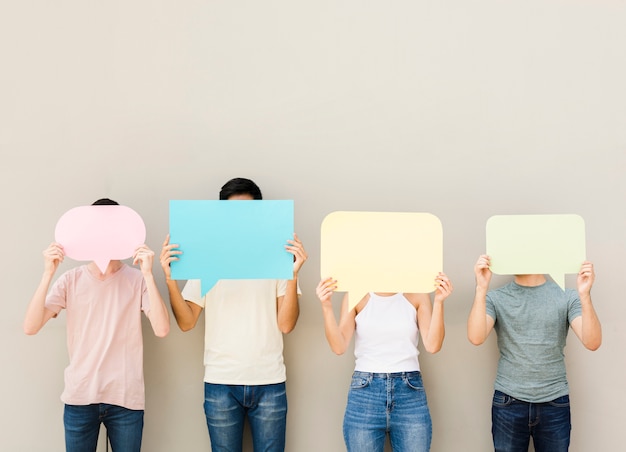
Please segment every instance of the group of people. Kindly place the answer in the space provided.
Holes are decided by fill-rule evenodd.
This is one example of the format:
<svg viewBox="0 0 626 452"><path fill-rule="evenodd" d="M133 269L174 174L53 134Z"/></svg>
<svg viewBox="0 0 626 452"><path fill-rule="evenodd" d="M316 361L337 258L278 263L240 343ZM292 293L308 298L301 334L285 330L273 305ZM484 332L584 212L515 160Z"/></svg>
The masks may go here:
<svg viewBox="0 0 626 452"><path fill-rule="evenodd" d="M62 245L53 242L44 252L44 273L27 309L24 325L26 334L35 334L50 320L66 309L69 359L63 392L66 450L74 452L95 451L101 423L105 424L113 452L138 452L141 447L144 401L141 311L146 315L156 336L167 336L170 325L168 310L151 273L155 253L145 245L138 246L133 257L134 268L118 260L111 261L103 273L94 262L71 269L52 282L64 254ZM293 277L289 280L221 280L203 296L198 281L188 280L182 290L171 277L170 264L185 255L178 245L165 238L160 255L172 311L181 331L193 330L203 310L205 324L204 373L204 409L213 452L242 451L243 426L247 418L255 451L284 451L287 408L285 364L283 358L283 335L293 330L299 315L299 273L308 256L296 234L285 243L285 250L293 255ZM577 289L562 290L543 275L516 275L514 281L497 290L490 290L490 256L482 255L475 264L476 291L468 322L468 339L475 345L482 344L495 328L500 352L492 409L492 433L495 451L527 452L531 437L537 452L568 451L571 425L568 391L563 351L570 326L586 348L594 350L601 345L601 327L589 295L595 277L592 263L584 262L577 277ZM419 337L427 353L439 352L444 340L444 302L454 288L446 274L440 272L433 282L435 294L368 292L352 309L345 294L337 321L331 301L338 282L331 277L322 279L315 289L322 309L326 337L333 352L343 355L354 336L355 367L348 395L342 432L348 452L382 452L387 436L395 452L430 450L432 425L418 357ZM219 200L262 200L261 189L250 179L238 178L228 181L220 191ZM93 205L118 203L104 198Z"/></svg>

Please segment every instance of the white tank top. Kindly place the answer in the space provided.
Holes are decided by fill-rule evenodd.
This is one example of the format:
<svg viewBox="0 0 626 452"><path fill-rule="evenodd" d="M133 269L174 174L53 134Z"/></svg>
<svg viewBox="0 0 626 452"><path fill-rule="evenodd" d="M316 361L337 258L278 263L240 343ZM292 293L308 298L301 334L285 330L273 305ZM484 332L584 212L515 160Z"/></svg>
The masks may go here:
<svg viewBox="0 0 626 452"><path fill-rule="evenodd" d="M400 292L391 296L380 296L370 292L367 304L356 316L355 345L355 371L386 373L399 372L420 371L417 346L419 338L416 309Z"/></svg>

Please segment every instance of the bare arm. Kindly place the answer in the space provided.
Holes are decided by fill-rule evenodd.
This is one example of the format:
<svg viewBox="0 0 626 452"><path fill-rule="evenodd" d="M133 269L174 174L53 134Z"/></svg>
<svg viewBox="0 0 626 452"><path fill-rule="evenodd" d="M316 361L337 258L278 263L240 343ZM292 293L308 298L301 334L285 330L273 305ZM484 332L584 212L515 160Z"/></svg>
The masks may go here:
<svg viewBox="0 0 626 452"><path fill-rule="evenodd" d="M153 331L157 337L165 337L169 333L170 327L169 314L159 291L156 285L152 271L154 252L145 245L136 248L133 258L133 264L139 264L141 270L145 281L150 302L150 307L147 316L150 321Z"/></svg>
<svg viewBox="0 0 626 452"><path fill-rule="evenodd" d="M163 244L160 256L160 261L165 277L168 290L169 298L173 313L179 327L183 331L188 331L194 328L203 309L202 307L194 303L184 300L176 280L171 279L171 274L170 263L179 259L178 256L183 253L178 248L178 244L169 244L169 234Z"/></svg>
<svg viewBox="0 0 626 452"><path fill-rule="evenodd" d="M600 346L602 341L602 332L601 325L592 303L590 292L592 286L595 279L595 274L593 266L590 262L585 262L582 266L577 278L577 286L581 303L582 315L576 318L571 322L571 326L577 336L586 348L593 351L597 350Z"/></svg>
<svg viewBox="0 0 626 452"><path fill-rule="evenodd" d="M44 261L45 262L43 275L39 284L28 306L24 321L23 328L26 335L33 335L38 333L48 320L56 316L55 312L45 307L45 299L53 277L59 264L63 261L64 257L63 247L57 243L51 243L47 249L43 251Z"/></svg>
<svg viewBox="0 0 626 452"><path fill-rule="evenodd" d="M492 273L489 268L490 262L490 257L485 255L481 255L476 263L474 268L476 279L476 288L474 300L468 319L468 338L473 345L481 345L488 337L495 323L494 319L486 314L486 298Z"/></svg>
<svg viewBox="0 0 626 452"><path fill-rule="evenodd" d="M444 313L444 300L453 292L453 285L447 276L440 272L435 281L436 289L433 303L431 304L430 296L427 294L405 294L405 296L417 309L417 320L420 333L425 349L430 353L437 353L441 349L445 336Z"/></svg>
<svg viewBox="0 0 626 452"><path fill-rule="evenodd" d="M288 245L285 246L286 250L294 255L293 278L287 282L287 286L285 295L277 298L277 320L280 331L285 334L291 332L295 327L299 314L299 306L297 288L298 274L303 264L306 260L308 256L299 238L294 233L294 239L288 241Z"/></svg>
<svg viewBox="0 0 626 452"><path fill-rule="evenodd" d="M354 333L356 326L355 318L356 316L356 308L348 311L348 294L345 295L342 302L340 320L338 324L333 309L331 300L333 292L336 288L336 281L331 278L326 278L319 283L316 289L316 293L321 303L326 337L332 351L338 355L342 354L346 351ZM366 295L359 304L367 302L369 295Z"/></svg>

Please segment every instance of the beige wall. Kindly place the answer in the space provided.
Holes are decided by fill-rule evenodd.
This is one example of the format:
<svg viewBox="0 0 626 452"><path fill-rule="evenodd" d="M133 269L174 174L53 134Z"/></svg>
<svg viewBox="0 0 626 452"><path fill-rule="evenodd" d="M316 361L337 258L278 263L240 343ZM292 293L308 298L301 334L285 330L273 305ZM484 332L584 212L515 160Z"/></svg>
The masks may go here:
<svg viewBox="0 0 626 452"><path fill-rule="evenodd" d="M566 350L573 408L572 452L620 450L622 422L626 304L623 300L626 212L624 208L626 156L626 5L616 0L445 1L186 1L140 0L99 2L33 0L0 4L0 130L3 258L0 264L4 310L0 320L1 373L0 450L23 451L63 450L62 406L59 400L67 358L63 314L33 338L21 332L22 315L42 272L41 252L53 238L55 222L68 209L107 195L136 209L148 225L148 245L157 250L167 232L169 199L215 199L222 183L235 175L256 179L268 199L295 199L296 228L311 256L301 274L301 316L296 330L286 338L289 401L288 450L294 452L343 451L341 423L353 360L351 353L336 358L325 343L321 313L313 290L319 278L319 227L324 216L333 210L428 211L441 218L444 228L444 266L457 288L446 302L447 336L441 353L421 358L434 424L433 452L482 452L490 449L490 400L497 356L494 339L478 349L467 342L465 324L473 293L473 263L485 247L484 224L492 214L531 213L578 213L586 219L588 257L596 264L597 280L592 294L604 328L604 344L598 352L587 352L572 334ZM202 410L202 328L183 334L174 327L169 337L159 341L145 328L147 407L143 449L149 452L208 451L209 443ZM160 288L165 289L161 272L155 268ZM68 260L60 270L76 265Z"/></svg>

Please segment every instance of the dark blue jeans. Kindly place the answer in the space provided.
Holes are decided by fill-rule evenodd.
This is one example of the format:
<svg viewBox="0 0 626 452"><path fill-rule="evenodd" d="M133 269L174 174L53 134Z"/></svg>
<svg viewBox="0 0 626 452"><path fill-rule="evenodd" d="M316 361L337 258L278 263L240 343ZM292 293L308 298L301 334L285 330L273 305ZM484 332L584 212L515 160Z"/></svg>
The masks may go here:
<svg viewBox="0 0 626 452"><path fill-rule="evenodd" d="M385 439L388 434L393 451L402 452L426 452L430 450L432 434L432 423L420 372L374 373L355 371L352 378L343 425L344 438L348 452L383 452Z"/></svg>
<svg viewBox="0 0 626 452"><path fill-rule="evenodd" d="M212 452L241 452L245 418L248 418L255 452L284 452L285 441L287 406L286 387L284 382L279 384L259 385L229 385L205 383L205 398L204 407L211 445Z"/></svg>
<svg viewBox="0 0 626 452"><path fill-rule="evenodd" d="M120 406L105 404L92 404L90 405L65 405L64 416L66 452L92 452L96 450L101 422L106 427L113 452L139 452L141 448L144 410L131 410Z"/></svg>
<svg viewBox="0 0 626 452"><path fill-rule="evenodd" d="M497 452L527 452L531 436L536 452L567 452L569 446L571 426L569 396L565 395L549 402L541 403L531 403L518 400L502 392L496 390L493 397L492 410L492 432L495 450Z"/></svg>

